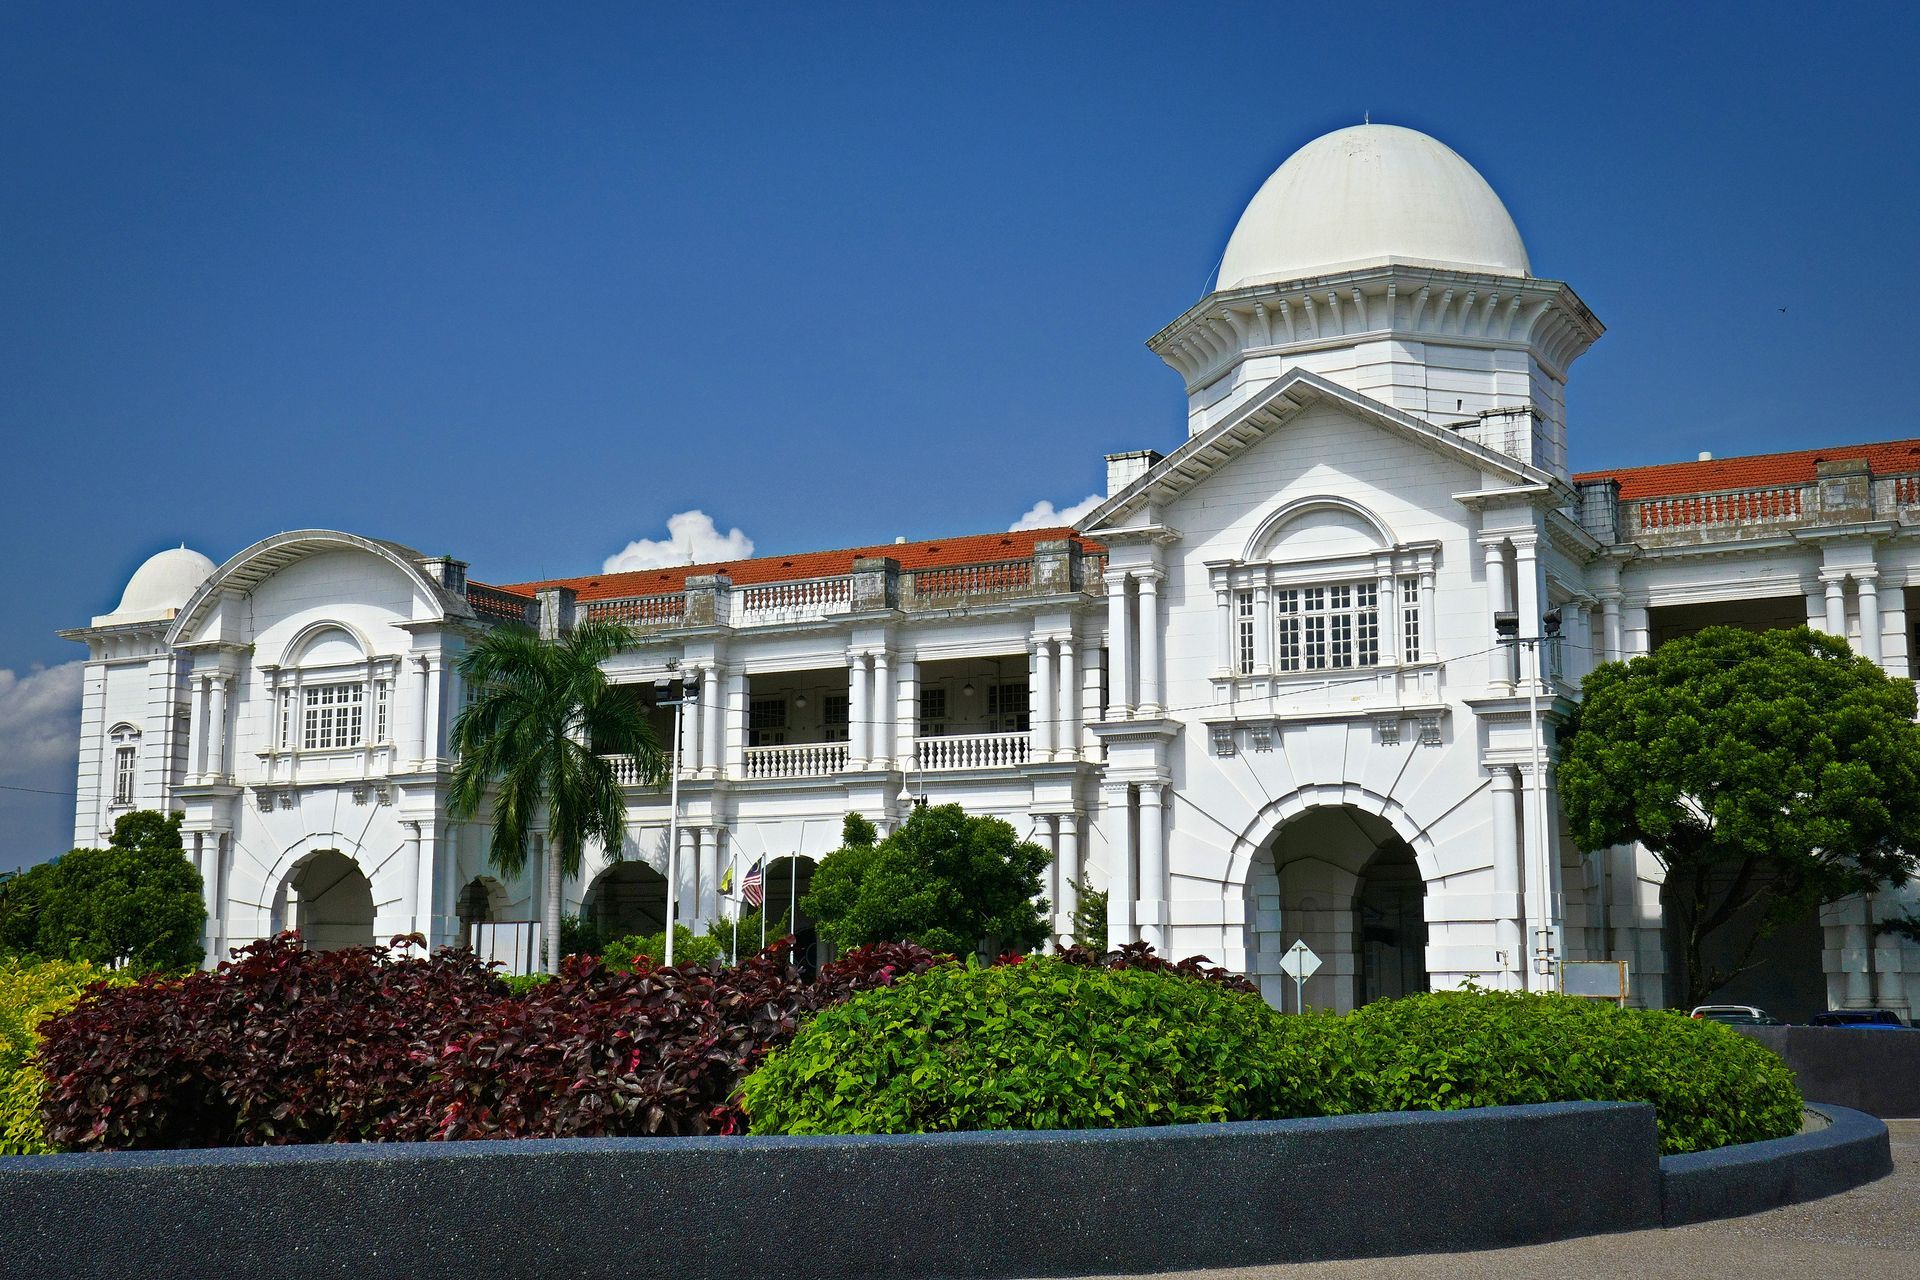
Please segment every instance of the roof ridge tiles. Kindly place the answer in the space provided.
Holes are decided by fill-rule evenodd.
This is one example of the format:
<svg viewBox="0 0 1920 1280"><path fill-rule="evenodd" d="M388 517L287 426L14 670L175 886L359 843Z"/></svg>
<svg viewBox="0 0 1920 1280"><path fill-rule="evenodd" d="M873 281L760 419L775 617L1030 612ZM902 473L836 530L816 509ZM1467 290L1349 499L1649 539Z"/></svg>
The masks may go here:
<svg viewBox="0 0 1920 1280"><path fill-rule="evenodd" d="M1864 458L1874 474L1920 471L1920 437L1885 441L1827 446L1770 453L1591 470L1573 475L1575 483L1612 479L1620 484L1620 498L1629 500L1738 489L1809 483L1816 478L1818 462L1848 458Z"/></svg>

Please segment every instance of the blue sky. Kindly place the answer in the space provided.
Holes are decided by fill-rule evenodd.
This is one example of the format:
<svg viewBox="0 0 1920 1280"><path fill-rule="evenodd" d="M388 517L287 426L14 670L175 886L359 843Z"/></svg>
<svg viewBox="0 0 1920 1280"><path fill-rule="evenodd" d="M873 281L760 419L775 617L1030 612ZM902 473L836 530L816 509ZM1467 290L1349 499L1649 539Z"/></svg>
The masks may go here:
<svg viewBox="0 0 1920 1280"><path fill-rule="evenodd" d="M1573 372L1569 435L1577 468L1913 435L1916 159L1913 7L1330 5L411 6L13 4L0 22L0 476L0 788L0 835L0 869L60 852L71 831L70 783L78 649L52 634L107 609L143 557L182 540L218 559L285 527L338 526L461 557L486 581L583 572L695 509L770 552L1006 527L1041 499L1066 506L1100 487L1103 453L1181 439L1180 382L1141 343L1200 295L1244 201L1293 148L1362 116L1430 131L1474 162L1510 206L1540 274L1570 281L1611 330Z"/></svg>

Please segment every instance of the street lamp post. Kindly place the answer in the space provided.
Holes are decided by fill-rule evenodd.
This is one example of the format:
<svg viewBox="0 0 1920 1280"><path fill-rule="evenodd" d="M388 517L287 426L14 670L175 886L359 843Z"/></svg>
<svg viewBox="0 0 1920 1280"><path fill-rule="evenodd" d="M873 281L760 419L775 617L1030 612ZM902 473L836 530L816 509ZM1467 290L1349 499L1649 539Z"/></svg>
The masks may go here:
<svg viewBox="0 0 1920 1280"><path fill-rule="evenodd" d="M674 707L673 741L670 756L670 815L668 836L666 913L664 965L674 965L675 937L677 919L678 845L679 812L678 807L678 787L682 742L683 709L686 703L698 701L698 680L691 680L682 674L680 697L670 699L672 680L664 676L655 681L656 705ZM669 659L669 671L678 670L678 659Z"/></svg>

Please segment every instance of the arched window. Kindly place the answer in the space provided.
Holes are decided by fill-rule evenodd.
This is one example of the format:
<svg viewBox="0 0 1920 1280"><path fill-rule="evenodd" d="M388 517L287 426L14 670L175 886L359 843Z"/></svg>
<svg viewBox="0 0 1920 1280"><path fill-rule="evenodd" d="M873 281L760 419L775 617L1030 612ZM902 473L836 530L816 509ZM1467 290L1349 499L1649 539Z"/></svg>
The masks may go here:
<svg viewBox="0 0 1920 1280"><path fill-rule="evenodd" d="M113 770L112 807L132 807L136 797L140 730L130 725L121 723L110 732Z"/></svg>

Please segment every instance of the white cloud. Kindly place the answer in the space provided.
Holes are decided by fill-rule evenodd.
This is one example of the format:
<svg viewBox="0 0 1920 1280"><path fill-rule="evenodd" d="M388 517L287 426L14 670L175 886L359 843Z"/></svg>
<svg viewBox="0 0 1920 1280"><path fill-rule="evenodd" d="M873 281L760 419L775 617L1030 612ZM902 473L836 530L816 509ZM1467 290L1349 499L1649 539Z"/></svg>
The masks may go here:
<svg viewBox="0 0 1920 1280"><path fill-rule="evenodd" d="M1050 500L1040 500L1010 527L1010 531L1071 525L1090 512L1104 501L1104 495L1094 494L1076 503L1057 510Z"/></svg>
<svg viewBox="0 0 1920 1280"><path fill-rule="evenodd" d="M22 675L0 667L0 777L45 777L52 765L61 764L65 769L63 785L70 789L77 750L83 662L75 661L50 668L35 666Z"/></svg>
<svg viewBox="0 0 1920 1280"><path fill-rule="evenodd" d="M736 526L722 536L711 517L698 509L671 515L667 521L668 537L662 540L642 539L631 542L620 552L604 560L603 571L607 573L718 562L748 558L753 554L754 542Z"/></svg>

